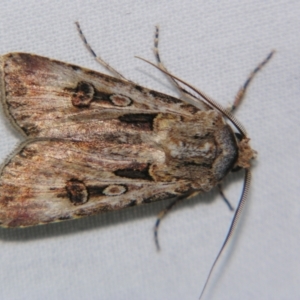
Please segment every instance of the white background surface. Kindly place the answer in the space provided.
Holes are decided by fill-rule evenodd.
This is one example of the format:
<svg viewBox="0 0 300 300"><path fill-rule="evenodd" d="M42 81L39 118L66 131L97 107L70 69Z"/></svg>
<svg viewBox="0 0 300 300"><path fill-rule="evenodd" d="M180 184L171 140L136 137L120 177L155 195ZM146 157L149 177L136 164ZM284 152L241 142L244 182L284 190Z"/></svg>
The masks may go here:
<svg viewBox="0 0 300 300"><path fill-rule="evenodd" d="M201 89L224 105L229 104L250 71L274 48L277 52L273 59L255 79L237 116L248 130L253 146L259 153L253 172L253 180L248 204L234 242L218 265L205 295L205 299L300 299L300 244L299 231L300 209L299 197L300 109L300 50L299 27L300 1L162 1L15 1L2 1L0 3L0 54L15 51L31 52L103 71L84 48L73 23L78 20L94 50L128 78L148 87L171 94L176 93L160 73L133 56L138 55L154 61L152 53L154 25L159 24L161 29L160 47L162 58L170 71ZM18 230L0 229L0 299L173 299L198 299L207 274L227 231L232 215L216 192L195 198L177 207L162 223L160 234L162 251L157 253L153 242L152 229L158 212L167 205L168 201L69 222ZM0 154L2 162L19 142L19 137L1 117L0 132ZM225 191L235 205L240 195L243 176L240 172L227 181Z"/></svg>

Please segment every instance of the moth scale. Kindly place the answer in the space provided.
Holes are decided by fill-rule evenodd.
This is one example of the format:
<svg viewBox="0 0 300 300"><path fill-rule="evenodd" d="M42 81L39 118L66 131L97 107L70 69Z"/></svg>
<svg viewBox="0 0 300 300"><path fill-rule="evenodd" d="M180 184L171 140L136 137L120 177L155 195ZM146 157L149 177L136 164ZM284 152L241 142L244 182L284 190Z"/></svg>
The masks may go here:
<svg viewBox="0 0 300 300"><path fill-rule="evenodd" d="M141 86L127 79L98 56L87 42L77 22L76 24L80 35L89 51L114 77L73 65L32 54L22 53L9 53L0 57L0 94L4 112L15 128L24 136L24 140L2 166L0 176L0 225L6 227L22 227L55 222L172 198L173 202L158 216L154 231L156 244L159 249L157 233L160 221L169 210L180 201L219 186L225 176L233 170L245 169L245 181L242 195L227 236L213 265L204 287L203 292L214 266L233 233L245 203L250 183L250 171L251 161L256 154L249 144L249 138L244 128L231 113L241 101L252 78L271 57L273 52L253 71L239 92L231 109L226 109L199 90L168 72L161 61L158 49L158 26L156 30L154 51L157 63L156 67L166 74L180 93L180 99Z"/></svg>

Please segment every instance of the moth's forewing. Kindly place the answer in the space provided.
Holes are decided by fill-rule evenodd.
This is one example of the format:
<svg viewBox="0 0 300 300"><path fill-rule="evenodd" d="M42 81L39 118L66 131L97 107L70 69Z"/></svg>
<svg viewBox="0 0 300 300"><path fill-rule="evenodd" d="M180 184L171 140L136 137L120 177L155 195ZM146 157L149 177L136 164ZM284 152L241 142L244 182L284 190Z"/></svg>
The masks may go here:
<svg viewBox="0 0 300 300"><path fill-rule="evenodd" d="M116 125L118 132L121 128L113 123L106 126L99 126L99 121L114 120L125 114L150 114L168 112L185 115L191 115L198 111L195 107L173 97L153 91L131 83L120 80L110 76L76 66L35 55L23 53L12 53L1 57L0 64L2 87L2 101L11 120L29 137L73 137L77 136L86 137L103 131L107 132ZM143 123L149 123L151 119L147 120Z"/></svg>
<svg viewBox="0 0 300 300"><path fill-rule="evenodd" d="M148 152L147 159L143 159L143 149L136 148L136 153L124 156L119 154L127 150L111 145L104 144L100 142L87 142L57 141L50 140L31 142L21 147L19 152L7 163L2 172L0 183L0 219L3 226L26 226L66 219L93 214L103 211L114 210L143 203L155 201L174 196L176 190L184 189L183 182L155 182L148 177L149 166L147 162L154 150Z"/></svg>

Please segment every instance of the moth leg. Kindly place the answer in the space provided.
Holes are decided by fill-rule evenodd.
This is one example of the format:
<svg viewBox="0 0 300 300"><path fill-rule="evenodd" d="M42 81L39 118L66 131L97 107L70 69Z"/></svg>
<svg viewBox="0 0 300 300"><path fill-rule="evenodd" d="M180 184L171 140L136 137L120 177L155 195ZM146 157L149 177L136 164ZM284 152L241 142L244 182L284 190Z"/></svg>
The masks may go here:
<svg viewBox="0 0 300 300"><path fill-rule="evenodd" d="M249 75L242 87L241 87L236 95L235 99L233 103L227 110L231 112L235 111L236 108L240 105L242 101L245 96L247 89L249 85L255 76L263 67L271 58L275 52L273 49L268 55Z"/></svg>
<svg viewBox="0 0 300 300"><path fill-rule="evenodd" d="M161 69L167 72L169 71L167 69L162 62L160 57L158 45L159 41L159 25L155 26L155 30L154 45L153 51L157 62L157 66ZM179 91L182 94L184 91L182 87L181 87L175 79L170 76L166 75L167 77L171 82Z"/></svg>
<svg viewBox="0 0 300 300"><path fill-rule="evenodd" d="M126 79L122 74L112 67L99 56L98 57L92 48L89 44L81 29L79 22L75 22L79 35L87 49L97 62L101 64L103 66L116 77L123 80L130 82L130 80Z"/></svg>
<svg viewBox="0 0 300 300"><path fill-rule="evenodd" d="M160 212L157 218L154 228L154 234L155 244L158 251L160 250L160 247L158 239L158 231L161 221L172 208L177 204L183 200L188 198L192 196L194 192L195 191L184 194L178 197L169 204L165 209Z"/></svg>
<svg viewBox="0 0 300 300"><path fill-rule="evenodd" d="M173 77L166 74L165 74L171 83L178 91L180 95L180 99L191 104L195 104L195 100L199 105L201 102L201 108L202 110L206 110L210 109L208 105L204 102L201 100L197 98L188 91L183 88ZM159 26L156 26L155 29L154 47L153 49L155 57L157 62L157 66L161 69L169 73L167 69L162 62L160 57L158 45L159 41Z"/></svg>
<svg viewBox="0 0 300 300"><path fill-rule="evenodd" d="M217 186L219 191L219 193L224 201L227 205L229 209L229 210L234 211L234 209L230 202L229 201L226 197L222 189L222 185L221 184L217 184L219 185Z"/></svg>

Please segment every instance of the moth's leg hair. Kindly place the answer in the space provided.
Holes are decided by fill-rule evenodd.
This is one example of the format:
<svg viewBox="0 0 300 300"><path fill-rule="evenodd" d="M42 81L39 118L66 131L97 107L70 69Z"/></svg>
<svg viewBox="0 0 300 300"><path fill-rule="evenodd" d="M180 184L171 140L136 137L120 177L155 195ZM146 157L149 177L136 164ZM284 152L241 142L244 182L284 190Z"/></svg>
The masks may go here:
<svg viewBox="0 0 300 300"><path fill-rule="evenodd" d="M90 53L95 59L95 60L103 66L116 77L123 80L128 81L130 81L129 80L125 78L122 74L112 67L99 56L98 57L92 48L87 41L81 29L79 22L75 22L77 29L82 40L87 49Z"/></svg>
<svg viewBox="0 0 300 300"><path fill-rule="evenodd" d="M194 191L193 192L189 192L178 197L169 204L165 209L160 212L157 218L154 228L154 236L156 247L159 252L160 248L160 247L158 239L158 231L161 221L172 208L177 204L183 200L188 198L193 195Z"/></svg>
<svg viewBox="0 0 300 300"><path fill-rule="evenodd" d="M246 91L250 83L258 72L262 69L265 64L269 61L275 52L274 50L269 53L269 54L254 70L250 73L247 79L243 85L239 90L232 105L227 109L231 112L232 112L239 106L243 99L246 93Z"/></svg>
<svg viewBox="0 0 300 300"><path fill-rule="evenodd" d="M217 184L219 185L217 186L219 191L219 193L224 201L227 205L229 209L229 210L234 211L234 209L230 202L229 201L226 197L223 191L222 186L221 184Z"/></svg>

